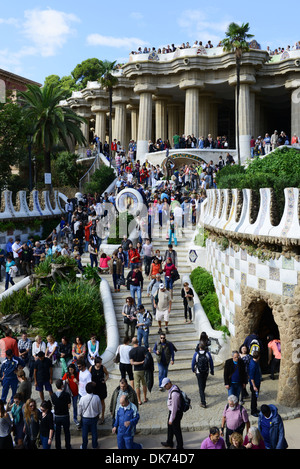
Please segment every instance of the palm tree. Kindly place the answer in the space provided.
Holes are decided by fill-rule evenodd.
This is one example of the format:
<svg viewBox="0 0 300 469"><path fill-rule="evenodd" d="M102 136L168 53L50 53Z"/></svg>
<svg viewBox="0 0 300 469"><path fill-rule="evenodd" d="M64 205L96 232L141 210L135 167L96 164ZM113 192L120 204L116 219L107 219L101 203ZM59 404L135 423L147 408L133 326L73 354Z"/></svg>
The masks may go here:
<svg viewBox="0 0 300 469"><path fill-rule="evenodd" d="M239 106L240 84L240 70L242 57L243 53L249 51L249 47L248 40L254 36L248 33L249 29L249 23L244 23L240 26L236 23L233 22L229 24L226 34L225 32L226 37L221 42L224 52L232 52L235 54L236 64L236 76L237 80L236 87L236 123L237 127L236 131L237 135L237 145L238 161L239 165L241 164L240 155L239 130Z"/></svg>
<svg viewBox="0 0 300 469"><path fill-rule="evenodd" d="M118 78L112 73L116 68L116 61L112 62L106 61L102 61L102 74L99 81L103 89L109 92L109 155L110 167L111 165L111 154L112 132L112 105L113 87L118 84Z"/></svg>
<svg viewBox="0 0 300 469"><path fill-rule="evenodd" d="M85 138L80 127L81 122L82 124L86 120L76 114L70 108L60 105L60 101L64 99L64 91L52 84L48 84L41 88L37 85L29 84L27 86L28 90L24 92L19 92L19 99L25 115L32 122L32 130L33 142L44 154L44 172L51 174L51 153L56 145L61 141L68 151L70 140L76 143L82 144L86 144ZM47 183L45 188L51 191L51 184Z"/></svg>

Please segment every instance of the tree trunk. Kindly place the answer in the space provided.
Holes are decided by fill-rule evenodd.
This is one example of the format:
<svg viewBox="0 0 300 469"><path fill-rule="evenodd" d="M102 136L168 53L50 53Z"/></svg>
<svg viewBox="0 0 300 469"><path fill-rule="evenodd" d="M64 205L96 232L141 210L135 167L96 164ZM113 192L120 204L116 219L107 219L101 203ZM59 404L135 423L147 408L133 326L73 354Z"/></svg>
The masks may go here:
<svg viewBox="0 0 300 469"><path fill-rule="evenodd" d="M240 58L237 54L236 59L236 73L237 77L236 90L236 125L237 147L238 163L240 166L241 162L240 151L239 130L239 107L240 87Z"/></svg>
<svg viewBox="0 0 300 469"><path fill-rule="evenodd" d="M51 152L47 150L44 149L44 173L47 173L51 175ZM52 182L51 180L51 184L45 184L45 190L48 190L50 194L51 193L52 187Z"/></svg>
<svg viewBox="0 0 300 469"><path fill-rule="evenodd" d="M109 88L109 158L110 166L111 168L112 156L112 152L111 148L112 142L112 88Z"/></svg>

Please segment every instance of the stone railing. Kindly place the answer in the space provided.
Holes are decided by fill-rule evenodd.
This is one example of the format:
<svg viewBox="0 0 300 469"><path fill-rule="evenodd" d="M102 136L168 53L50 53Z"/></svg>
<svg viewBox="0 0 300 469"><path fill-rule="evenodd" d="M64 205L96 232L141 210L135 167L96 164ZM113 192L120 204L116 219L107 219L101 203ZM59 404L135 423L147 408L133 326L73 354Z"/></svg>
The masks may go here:
<svg viewBox="0 0 300 469"><path fill-rule="evenodd" d="M209 230L234 238L240 238L277 244L284 246L300 246L299 207L299 188L284 188L285 205L282 217L277 224L275 221L277 219L276 206L271 188L262 188L260 191L260 201L258 202L254 192L249 189L237 190L239 189L212 189L207 191L207 202L204 209L201 213L201 224Z"/></svg>
<svg viewBox="0 0 300 469"><path fill-rule="evenodd" d="M66 203L67 198L65 195L57 191L53 191L53 204L51 201L49 191L40 192L36 190L33 190L30 195L29 202L27 202L26 191L19 191L17 194L15 205L12 200L12 192L7 190L2 192L1 197L0 221L14 220L18 219L42 217L51 217L61 215L66 212L65 211L61 204L61 200Z"/></svg>

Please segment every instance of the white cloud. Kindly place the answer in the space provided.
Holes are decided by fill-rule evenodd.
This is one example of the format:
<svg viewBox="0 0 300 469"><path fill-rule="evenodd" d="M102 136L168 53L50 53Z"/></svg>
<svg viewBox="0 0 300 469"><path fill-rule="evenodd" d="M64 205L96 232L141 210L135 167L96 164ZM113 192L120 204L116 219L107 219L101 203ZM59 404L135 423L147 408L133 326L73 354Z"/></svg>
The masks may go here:
<svg viewBox="0 0 300 469"><path fill-rule="evenodd" d="M131 12L129 16L131 16L129 17L135 20L140 21L144 19L144 15L142 13L138 12Z"/></svg>
<svg viewBox="0 0 300 469"><path fill-rule="evenodd" d="M45 57L55 55L58 49L60 49L66 42L69 37L74 34L74 30L72 28L72 24L81 21L73 14L69 14L64 12L51 9L43 10L34 9L32 10L26 10L24 13L25 18L24 29L24 36L31 41L39 54Z"/></svg>
<svg viewBox="0 0 300 469"><path fill-rule="evenodd" d="M96 34L91 34L87 37L87 41L88 45L95 46L103 46L117 48L125 48L128 50L133 50L146 45L148 43L138 38L132 37L126 37L118 38L110 36L103 36L99 34L95 33Z"/></svg>
<svg viewBox="0 0 300 469"><path fill-rule="evenodd" d="M178 21L179 27L186 33L188 38L204 42L211 40L214 45L225 37L225 33L229 24L233 20L223 14L219 16L222 20L218 20L218 14L201 10L187 10L182 12L182 14Z"/></svg>
<svg viewBox="0 0 300 469"><path fill-rule="evenodd" d="M16 18L10 17L12 18L0 18L0 24L2 24L12 26L19 26L19 20Z"/></svg>

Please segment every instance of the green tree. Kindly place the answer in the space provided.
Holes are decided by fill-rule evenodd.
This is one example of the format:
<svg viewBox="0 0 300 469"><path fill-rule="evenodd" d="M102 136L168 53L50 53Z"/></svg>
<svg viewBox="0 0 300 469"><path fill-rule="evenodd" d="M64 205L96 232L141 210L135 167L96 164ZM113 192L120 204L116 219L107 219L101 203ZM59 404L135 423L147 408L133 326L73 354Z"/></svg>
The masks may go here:
<svg viewBox="0 0 300 469"><path fill-rule="evenodd" d="M22 105L24 116L31 121L32 125L31 132L33 136L33 143L44 153L44 173L51 173L51 153L56 145L61 142L68 151L69 149L70 140L80 144L86 144L80 125L85 120L67 107L60 105L60 101L65 98L62 90L51 84L40 88L39 86L29 84L27 92L19 92L19 99ZM51 190L51 184L46 184L46 189Z"/></svg>
<svg viewBox="0 0 300 469"><path fill-rule="evenodd" d="M11 102L7 102L6 104L0 102L0 156L1 162L0 185L0 190L2 190L9 185L12 175L11 170L12 166L17 165L24 159L24 155L28 155L27 150L27 142L26 138L28 130L28 121L25 119L19 106Z"/></svg>
<svg viewBox="0 0 300 469"><path fill-rule="evenodd" d="M116 61L112 62L106 60L101 63L102 65L102 73L99 81L103 89L109 92L109 155L110 167L111 165L111 154L112 132L112 103L113 89L118 83L118 79L113 73L116 68Z"/></svg>
<svg viewBox="0 0 300 469"><path fill-rule="evenodd" d="M71 74L74 79L76 84L79 85L79 89L82 89L86 87L88 81L97 81L103 73L103 66L101 60L94 58L86 59L75 67Z"/></svg>
<svg viewBox="0 0 300 469"><path fill-rule="evenodd" d="M116 176L113 168L103 165L102 165L100 169L97 169L91 177L91 181L87 183L84 187L84 192L93 194L96 193L102 194L107 188L114 180Z"/></svg>
<svg viewBox="0 0 300 469"><path fill-rule="evenodd" d="M63 95L64 99L66 99L71 96L71 95L73 91L78 91L79 87L76 83L75 79L70 75L60 77L57 75L53 74L46 77L44 82L44 86L52 85L64 91Z"/></svg>
<svg viewBox="0 0 300 469"><path fill-rule="evenodd" d="M84 174L86 170L82 165L77 163L78 155L65 151L59 153L53 161L53 184L59 186L63 186L78 187L79 180Z"/></svg>
<svg viewBox="0 0 300 469"><path fill-rule="evenodd" d="M242 57L243 53L249 51L249 47L248 40L254 36L248 33L249 29L249 23L243 23L240 27L237 23L233 22L229 24L226 34L225 32L226 37L221 41L223 48L223 50L227 52L232 52L235 54L236 66L236 77L237 81L236 86L236 125L237 145L238 163L241 164L240 154L239 131L239 107L240 85L240 72Z"/></svg>

